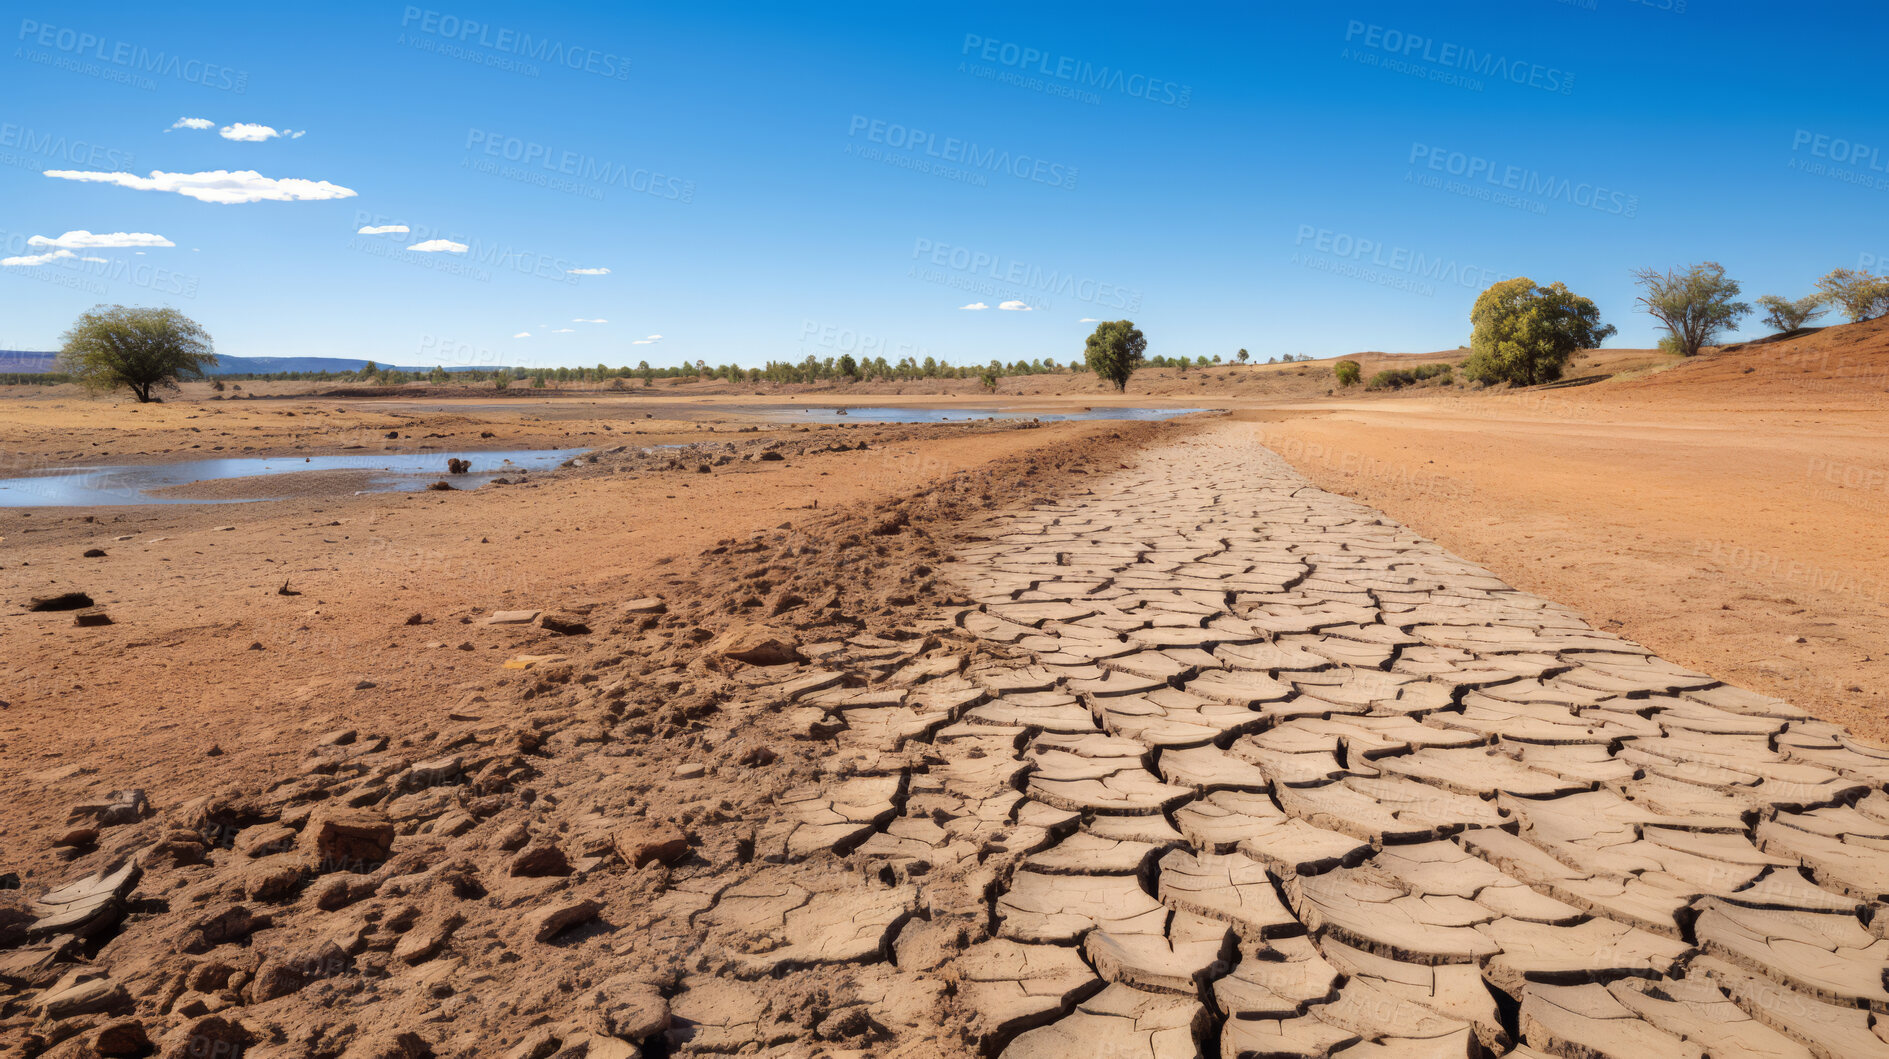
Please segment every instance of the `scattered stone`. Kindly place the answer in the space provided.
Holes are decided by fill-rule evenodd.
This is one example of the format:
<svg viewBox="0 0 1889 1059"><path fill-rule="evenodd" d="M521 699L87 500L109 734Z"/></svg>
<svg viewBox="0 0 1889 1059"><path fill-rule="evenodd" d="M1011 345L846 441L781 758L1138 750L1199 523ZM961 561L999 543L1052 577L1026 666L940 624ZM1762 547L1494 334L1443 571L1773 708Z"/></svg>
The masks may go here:
<svg viewBox="0 0 1889 1059"><path fill-rule="evenodd" d="M539 942L548 942L567 929L589 922L594 919L603 906L600 902L590 899L565 898L529 916L532 936Z"/></svg>

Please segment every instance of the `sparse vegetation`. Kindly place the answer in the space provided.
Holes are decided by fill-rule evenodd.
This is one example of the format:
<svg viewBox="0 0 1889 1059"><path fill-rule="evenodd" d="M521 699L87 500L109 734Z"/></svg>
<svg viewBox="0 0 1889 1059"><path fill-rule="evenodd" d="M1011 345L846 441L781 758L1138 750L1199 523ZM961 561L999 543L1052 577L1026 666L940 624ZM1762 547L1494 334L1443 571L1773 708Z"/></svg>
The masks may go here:
<svg viewBox="0 0 1889 1059"><path fill-rule="evenodd" d="M1433 378L1440 378L1443 384L1447 384L1453 380L1451 365L1440 363L1431 363L1404 369L1387 369L1376 372L1366 386L1367 390L1399 389Z"/></svg>
<svg viewBox="0 0 1889 1059"><path fill-rule="evenodd" d="M1878 276L1867 271L1838 268L1816 281L1822 299L1839 307L1851 322L1861 322L1889 313L1889 276Z"/></svg>
<svg viewBox="0 0 1889 1059"><path fill-rule="evenodd" d="M1727 277L1722 266L1714 262L1704 262L1679 270L1669 270L1663 273L1651 268L1634 271L1635 280L1646 292L1638 300L1648 313L1664 325L1673 340L1673 349L1685 356L1694 356L1720 332L1737 329L1737 320L1753 311L1750 305L1736 300L1741 292L1740 283Z"/></svg>
<svg viewBox="0 0 1889 1059"><path fill-rule="evenodd" d="M1248 350L1242 348L1237 351L1236 356L1237 362L1243 365L1247 363L1250 357Z"/></svg>
<svg viewBox="0 0 1889 1059"><path fill-rule="evenodd" d="M1568 360L1578 349L1595 348L1615 332L1614 326L1601 324L1598 309L1590 299L1571 293L1562 282L1539 288L1525 276L1493 284L1479 296L1472 311L1471 356L1462 364L1465 377L1486 384L1534 385L1559 379Z"/></svg>
<svg viewBox="0 0 1889 1059"><path fill-rule="evenodd" d="M1101 322L1085 342L1085 364L1099 377L1116 385L1118 391L1125 391L1126 384L1134 371L1143 364L1147 340L1131 320Z"/></svg>
<svg viewBox="0 0 1889 1059"><path fill-rule="evenodd" d="M1360 382L1362 374L1361 367L1357 362L1349 360L1340 360L1334 364L1333 368L1336 379L1341 387L1350 387Z"/></svg>
<svg viewBox="0 0 1889 1059"><path fill-rule="evenodd" d="M1756 299L1756 306L1766 312L1764 319L1765 324L1781 334L1796 331L1825 312L1823 296L1813 295L1792 301L1776 295L1766 295Z"/></svg>
<svg viewBox="0 0 1889 1059"><path fill-rule="evenodd" d="M199 324L172 308L133 308L103 305L81 315L63 337L57 366L92 391L107 391L122 387L130 389L139 403L151 402L154 388L176 389L180 379L202 378L216 361L210 336Z"/></svg>

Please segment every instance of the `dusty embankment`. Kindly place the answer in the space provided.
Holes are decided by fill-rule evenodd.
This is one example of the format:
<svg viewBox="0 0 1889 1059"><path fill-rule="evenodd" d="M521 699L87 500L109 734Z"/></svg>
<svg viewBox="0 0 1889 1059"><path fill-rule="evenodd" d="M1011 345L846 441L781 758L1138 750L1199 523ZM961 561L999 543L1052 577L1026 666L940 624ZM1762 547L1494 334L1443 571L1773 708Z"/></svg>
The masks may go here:
<svg viewBox="0 0 1889 1059"><path fill-rule="evenodd" d="M1249 413L1270 445L1321 486L1367 502L1523 589L1574 606L1598 626L1642 642L1668 658L1780 697L1879 739L1889 726L1889 553L1879 545L1889 501L1889 320L1825 330L1806 339L1700 358L1648 376L1562 390L1345 402Z"/></svg>

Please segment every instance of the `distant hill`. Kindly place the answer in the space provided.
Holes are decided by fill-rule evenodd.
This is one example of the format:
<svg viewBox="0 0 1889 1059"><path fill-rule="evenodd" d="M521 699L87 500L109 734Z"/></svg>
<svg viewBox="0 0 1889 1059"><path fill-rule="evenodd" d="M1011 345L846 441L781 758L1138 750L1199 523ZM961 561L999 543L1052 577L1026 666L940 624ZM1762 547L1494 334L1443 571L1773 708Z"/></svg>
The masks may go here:
<svg viewBox="0 0 1889 1059"><path fill-rule="evenodd" d="M369 362L365 359L313 357L244 357L221 355L212 374L265 374L281 372L357 372ZM51 352L0 350L0 373L42 373L51 371L56 354ZM404 366L381 364L380 367L398 371L428 372L433 366ZM469 367L445 367L448 372L474 370ZM497 366L481 370L497 370Z"/></svg>

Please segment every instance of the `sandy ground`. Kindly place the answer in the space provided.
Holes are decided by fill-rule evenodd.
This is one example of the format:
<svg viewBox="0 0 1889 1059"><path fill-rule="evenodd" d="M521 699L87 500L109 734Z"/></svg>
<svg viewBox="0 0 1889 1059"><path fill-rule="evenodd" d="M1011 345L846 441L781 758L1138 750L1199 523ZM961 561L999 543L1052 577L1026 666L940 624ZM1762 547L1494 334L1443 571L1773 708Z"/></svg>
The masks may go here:
<svg viewBox="0 0 1889 1059"><path fill-rule="evenodd" d="M1320 485L1367 502L1521 587L1575 607L1602 629L1619 632L1674 660L1780 697L1880 739L1889 729L1889 557L1879 541L1889 508L1889 323L1875 320L1783 346L1760 346L1684 364L1641 379L1504 397L1433 397L1339 402L1242 413L1265 423L1267 442Z"/></svg>

